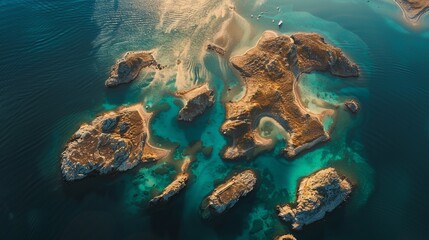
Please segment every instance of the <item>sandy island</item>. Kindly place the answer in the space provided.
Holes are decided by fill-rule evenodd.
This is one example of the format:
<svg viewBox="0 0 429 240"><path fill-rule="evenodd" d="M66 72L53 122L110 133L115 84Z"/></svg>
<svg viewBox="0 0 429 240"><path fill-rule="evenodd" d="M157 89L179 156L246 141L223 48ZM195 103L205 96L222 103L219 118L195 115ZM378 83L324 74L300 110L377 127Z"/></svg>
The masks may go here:
<svg viewBox="0 0 429 240"><path fill-rule="evenodd" d="M241 56L235 56L230 59L231 64L238 70L246 87L245 95L239 101L226 103L226 119L221 128L221 132L229 137L230 145L225 147L222 155L224 159L250 158L258 152L257 148L260 144L256 141L256 133L255 128L262 117L270 117L279 123L289 134L287 141L288 145L284 152L289 157L293 157L301 152L329 139L329 133L325 132L322 123L323 114L313 114L303 107L297 89L297 82L301 74L316 71L325 71L339 77L356 77L360 74L358 67L346 57L340 49L326 43L323 37L315 33L296 33L291 36L281 35L271 31L263 33L256 46L250 49Z"/></svg>

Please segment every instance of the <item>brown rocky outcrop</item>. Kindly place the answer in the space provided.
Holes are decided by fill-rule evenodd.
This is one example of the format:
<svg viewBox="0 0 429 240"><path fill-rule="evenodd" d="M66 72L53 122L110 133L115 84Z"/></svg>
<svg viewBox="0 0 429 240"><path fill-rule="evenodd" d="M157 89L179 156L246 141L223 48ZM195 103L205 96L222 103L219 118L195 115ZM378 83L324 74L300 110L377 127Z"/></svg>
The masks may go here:
<svg viewBox="0 0 429 240"><path fill-rule="evenodd" d="M149 205L157 205L161 203L165 203L169 201L172 197L177 195L181 190L185 188L189 177L187 170L190 163L190 159L188 158L184 160L181 171L171 183L166 187L164 189L161 193L150 200Z"/></svg>
<svg viewBox="0 0 429 240"><path fill-rule="evenodd" d="M148 67L152 66L157 69L161 69L163 67L159 64L158 64L150 52L142 51L136 52L128 52L119 60L116 63L111 70L110 76L105 82L105 87L114 87L120 84L128 83L136 79L142 69Z"/></svg>
<svg viewBox="0 0 429 240"><path fill-rule="evenodd" d="M136 105L103 114L95 119L89 124L82 124L79 129L70 139L61 155L61 167L64 178L69 181L81 179L93 173L104 174L116 171L124 171L132 168L141 162L155 161L167 155L169 151L152 146L148 141L149 134L148 125L152 114L145 112L141 105Z"/></svg>
<svg viewBox="0 0 429 240"><path fill-rule="evenodd" d="M296 240L296 238L291 234L285 234L287 235L283 235L275 238L275 240Z"/></svg>
<svg viewBox="0 0 429 240"><path fill-rule="evenodd" d="M327 43L318 33L296 33L291 36L279 35L271 31L267 31L262 36L255 47L251 48L244 55L232 57L230 61L239 72L246 87L245 95L239 101L226 103L226 119L221 128L222 133L229 137L230 145L225 148L222 154L224 159L249 158L253 156L255 149L264 144L257 141L255 127L262 117L270 117L274 119L289 133L288 146L284 151L285 155L292 157L313 146L329 139L329 134L325 132L319 116L308 112L303 106L297 93L297 81L301 74L316 71L327 71L334 75L342 77L355 77L359 75L359 68L347 58L341 50Z"/></svg>
<svg viewBox="0 0 429 240"><path fill-rule="evenodd" d="M190 122L194 120L197 116L201 115L209 108L214 105L214 91L209 88L207 83L199 87L195 88L188 91L181 92L177 92L176 95L182 98L184 102L184 106L179 112L178 116L178 120L183 121Z"/></svg>
<svg viewBox="0 0 429 240"><path fill-rule="evenodd" d="M352 190L352 185L345 177L338 174L334 168L328 168L319 171L305 178L300 182L297 194L297 200L294 206L288 204L283 206L277 206L280 218L287 222L291 222L293 229L299 230L304 226L323 218L327 212L330 212L343 202L348 197Z"/></svg>
<svg viewBox="0 0 429 240"><path fill-rule="evenodd" d="M360 107L358 103L354 100L349 100L345 101L344 105L347 110L353 113L357 113L360 109Z"/></svg>
<svg viewBox="0 0 429 240"><path fill-rule="evenodd" d="M203 218L209 218L210 216L222 214L222 213L231 208L243 197L253 190L257 180L256 174L251 170L246 170L235 175L224 183L215 188L213 192L204 200L201 207L202 213Z"/></svg>

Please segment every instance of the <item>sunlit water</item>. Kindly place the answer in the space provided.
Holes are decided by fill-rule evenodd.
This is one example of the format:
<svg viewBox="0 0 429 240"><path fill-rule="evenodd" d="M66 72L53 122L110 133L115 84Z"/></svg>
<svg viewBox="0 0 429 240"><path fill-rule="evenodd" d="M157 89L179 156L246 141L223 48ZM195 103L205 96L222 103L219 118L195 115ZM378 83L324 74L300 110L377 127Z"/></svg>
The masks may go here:
<svg viewBox="0 0 429 240"><path fill-rule="evenodd" d="M294 201L299 179L322 168L333 166L351 179L355 186L351 198L323 220L292 233L299 239L425 239L428 194L424 185L427 181L429 136L429 86L426 67L429 54L429 20L423 19L421 27L415 28L404 23L399 9L389 1L302 0L284 1L214 1L208 0L180 1L104 1L43 1L5 0L0 3L0 70L0 121L3 126L0 137L0 239L271 239L277 235L291 232L289 225L281 222L276 216L275 205ZM314 73L301 77L299 85L303 104L315 114L330 108L336 113L324 119L324 127L331 132L331 141L289 161L280 155L284 143L283 132L267 121L260 125L261 131L267 128L277 144L251 161L223 162L218 154L227 142L219 131L225 116L223 102L239 98L243 87L228 62L228 57L242 53L254 44L264 30L274 30L289 34L300 31L321 33L331 43L340 48L359 65L362 73L358 79L341 79L325 73ZM74 183L65 183L61 178L59 156L68 138L83 122L87 122L101 112L137 102L143 103L156 113L151 126L154 143L174 150L172 156L155 164L144 164L125 173L90 178ZM223 216L210 221L201 220L199 209L202 200L221 181L235 172L247 168L255 169L259 178L256 190ZM111 66L124 52L139 49L153 50L158 61L168 66L163 71L143 73L134 83L114 89L105 89L104 82ZM181 105L171 93L176 90L187 89L207 81L216 93L216 103L210 110L191 124L178 123L176 119ZM200 141L203 146L213 146L213 153L208 157L199 152L192 156L191 176L188 187L169 204L156 209L147 209L147 201L169 183L178 171L189 147ZM344 111L342 103L351 98L359 101L363 109L356 116ZM226 56L221 58L204 50L209 41L228 47ZM281 29L276 25L279 20L285 21Z"/></svg>

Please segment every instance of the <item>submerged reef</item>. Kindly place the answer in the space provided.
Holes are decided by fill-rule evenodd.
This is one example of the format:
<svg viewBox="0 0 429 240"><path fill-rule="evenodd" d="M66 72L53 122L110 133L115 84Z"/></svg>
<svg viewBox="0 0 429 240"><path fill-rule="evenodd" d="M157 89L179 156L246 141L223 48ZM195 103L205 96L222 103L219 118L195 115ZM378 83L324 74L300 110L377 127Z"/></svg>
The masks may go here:
<svg viewBox="0 0 429 240"><path fill-rule="evenodd" d="M124 171L135 167L138 163L143 162L156 161L168 155L169 151L152 146L148 141L149 137L149 131L148 127L152 114L147 112L143 109L142 105L138 104L133 106L122 108L116 111L105 113L95 119L89 124L84 123L80 127L78 131L73 134L61 155L61 167L64 178L69 181L81 179L92 173L106 174L115 171Z"/></svg>
<svg viewBox="0 0 429 240"><path fill-rule="evenodd" d="M211 194L204 200L201 207L202 211L202 217L207 219L214 215L218 215L233 207L239 200L253 190L257 180L256 174L251 170L246 170L235 175L224 183L215 188Z"/></svg>
<svg viewBox="0 0 429 240"><path fill-rule="evenodd" d="M163 67L157 63L153 56L151 52L141 51L136 52L128 52L119 60L116 63L111 70L110 76L105 82L105 87L114 87L123 84L128 83L136 79L142 69L148 67L152 66L158 69L162 69Z"/></svg>
<svg viewBox="0 0 429 240"><path fill-rule="evenodd" d="M277 206L280 218L287 222L291 222L293 229L299 230L304 226L323 218L327 212L330 212L343 202L348 197L352 190L352 185L345 177L338 174L334 168L328 168L319 171L305 178L300 181L295 208L288 204L283 206Z"/></svg>
<svg viewBox="0 0 429 240"><path fill-rule="evenodd" d="M178 116L178 120L185 121L189 122L194 120L198 116L204 113L209 107L213 106L214 102L214 91L209 88L207 83L199 87L194 88L188 91L175 93L176 95L182 98L185 104L183 108L179 112Z"/></svg>
<svg viewBox="0 0 429 240"><path fill-rule="evenodd" d="M428 11L429 11L429 1L427 0L394 0L398 5L401 9L403 13L405 18L409 21L414 24L417 24L421 17Z"/></svg>
<svg viewBox="0 0 429 240"><path fill-rule="evenodd" d="M245 95L239 101L226 103L226 119L221 128L222 133L230 138L230 145L225 148L222 154L223 159L251 158L255 154L257 146L262 146L263 142L259 141L255 129L261 117L271 117L276 121L288 132L287 147L284 151L285 156L293 157L305 150L309 149L315 145L330 138L328 132L325 132L321 121L322 116L313 114L307 111L303 106L298 95L297 86L298 79L301 74L316 71L325 71L339 77L359 77L359 70L356 64L349 60L340 49L326 43L323 37L315 33L297 33L290 36L277 34L271 31L265 31L256 45L241 56L235 56L230 59L231 64L238 70L246 87Z"/></svg>

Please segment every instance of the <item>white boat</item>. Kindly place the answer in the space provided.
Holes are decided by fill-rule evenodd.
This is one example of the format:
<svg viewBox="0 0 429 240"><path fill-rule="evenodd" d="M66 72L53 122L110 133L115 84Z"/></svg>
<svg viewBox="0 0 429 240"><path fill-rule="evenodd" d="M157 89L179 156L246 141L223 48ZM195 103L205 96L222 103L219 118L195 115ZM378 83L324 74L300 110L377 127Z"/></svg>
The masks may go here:
<svg viewBox="0 0 429 240"><path fill-rule="evenodd" d="M283 23L283 21L281 19L278 24L279 27L281 27Z"/></svg>

